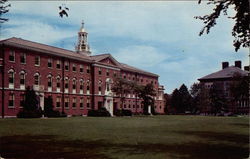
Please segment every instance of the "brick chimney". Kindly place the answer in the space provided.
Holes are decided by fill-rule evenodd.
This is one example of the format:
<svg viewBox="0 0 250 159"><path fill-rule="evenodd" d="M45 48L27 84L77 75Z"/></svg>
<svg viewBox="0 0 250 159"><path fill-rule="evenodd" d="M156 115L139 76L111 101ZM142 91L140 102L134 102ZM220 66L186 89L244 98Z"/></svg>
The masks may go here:
<svg viewBox="0 0 250 159"><path fill-rule="evenodd" d="M241 61L235 61L235 67L237 67L241 69L242 68L241 63Z"/></svg>
<svg viewBox="0 0 250 159"><path fill-rule="evenodd" d="M249 66L245 66L244 69L245 71L249 71Z"/></svg>
<svg viewBox="0 0 250 159"><path fill-rule="evenodd" d="M229 66L229 62L222 62L222 69L224 69L228 67Z"/></svg>

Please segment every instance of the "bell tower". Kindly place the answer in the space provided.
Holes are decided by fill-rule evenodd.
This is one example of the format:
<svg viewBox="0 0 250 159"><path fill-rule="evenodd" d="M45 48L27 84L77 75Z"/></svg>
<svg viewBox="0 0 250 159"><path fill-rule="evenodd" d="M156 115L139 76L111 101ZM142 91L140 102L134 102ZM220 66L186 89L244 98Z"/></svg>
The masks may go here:
<svg viewBox="0 0 250 159"><path fill-rule="evenodd" d="M89 56L91 55L90 48L87 41L87 36L88 34L84 28L84 21L82 21L82 24L80 29L78 33L78 43L76 47L76 51L77 53Z"/></svg>

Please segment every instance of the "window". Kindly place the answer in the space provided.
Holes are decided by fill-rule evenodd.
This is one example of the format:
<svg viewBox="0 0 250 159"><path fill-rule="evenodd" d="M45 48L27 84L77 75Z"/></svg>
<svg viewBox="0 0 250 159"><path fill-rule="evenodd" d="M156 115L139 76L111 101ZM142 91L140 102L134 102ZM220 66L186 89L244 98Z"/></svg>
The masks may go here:
<svg viewBox="0 0 250 159"><path fill-rule="evenodd" d="M143 79L141 79L141 82L143 82Z"/></svg>
<svg viewBox="0 0 250 159"><path fill-rule="evenodd" d="M84 84L83 80L80 80L80 91L83 91L83 86L84 88L83 82Z"/></svg>
<svg viewBox="0 0 250 159"><path fill-rule="evenodd" d="M25 85L25 73L23 72L21 72L20 77L20 85Z"/></svg>
<svg viewBox="0 0 250 159"><path fill-rule="evenodd" d="M66 61L65 64L65 70L68 71L69 71L69 62Z"/></svg>
<svg viewBox="0 0 250 159"><path fill-rule="evenodd" d="M101 92L101 88L100 84L98 88L99 92Z"/></svg>
<svg viewBox="0 0 250 159"><path fill-rule="evenodd" d="M52 87L52 76L50 74L48 77L48 87Z"/></svg>
<svg viewBox="0 0 250 159"><path fill-rule="evenodd" d="M90 73L90 68L91 67L87 66L87 73Z"/></svg>
<svg viewBox="0 0 250 159"><path fill-rule="evenodd" d="M72 108L76 108L76 98L74 96L72 104Z"/></svg>
<svg viewBox="0 0 250 159"><path fill-rule="evenodd" d="M102 71L100 67L99 69L99 75L103 74L102 73Z"/></svg>
<svg viewBox="0 0 250 159"><path fill-rule="evenodd" d="M107 68L106 72L106 76L109 76L109 70Z"/></svg>
<svg viewBox="0 0 250 159"><path fill-rule="evenodd" d="M35 56L35 66L40 66L40 56Z"/></svg>
<svg viewBox="0 0 250 159"><path fill-rule="evenodd" d="M56 68L59 69L61 69L61 61L59 60L57 60Z"/></svg>
<svg viewBox="0 0 250 159"><path fill-rule="evenodd" d="M80 73L83 73L84 72L83 67L83 65L80 65Z"/></svg>
<svg viewBox="0 0 250 159"><path fill-rule="evenodd" d="M90 100L91 99L87 98L87 108L90 108Z"/></svg>
<svg viewBox="0 0 250 159"><path fill-rule="evenodd" d="M57 77L57 88L61 89L60 88L60 77Z"/></svg>
<svg viewBox="0 0 250 159"><path fill-rule="evenodd" d="M52 66L53 62L51 58L49 58L48 61L48 68L52 68Z"/></svg>
<svg viewBox="0 0 250 159"><path fill-rule="evenodd" d="M83 108L84 107L83 102L84 102L83 98L80 98L80 108Z"/></svg>
<svg viewBox="0 0 250 159"><path fill-rule="evenodd" d="M88 79L87 84L87 94L89 94L90 88L90 81Z"/></svg>
<svg viewBox="0 0 250 159"><path fill-rule="evenodd" d="M20 62L21 64L25 64L26 62L26 54L25 53L21 53L20 56Z"/></svg>
<svg viewBox="0 0 250 159"><path fill-rule="evenodd" d="M76 64L73 64L72 69L73 72L76 72Z"/></svg>
<svg viewBox="0 0 250 159"><path fill-rule="evenodd" d="M10 93L9 96L8 107L14 107L14 99L15 101L14 93Z"/></svg>
<svg viewBox="0 0 250 159"><path fill-rule="evenodd" d="M57 96L59 97L56 97L56 106L57 108L61 106L61 97Z"/></svg>
<svg viewBox="0 0 250 159"><path fill-rule="evenodd" d="M9 85L14 85L14 70L10 70L8 74L9 74Z"/></svg>
<svg viewBox="0 0 250 159"><path fill-rule="evenodd" d="M68 89L69 83L68 77L66 77L65 80L65 89Z"/></svg>
<svg viewBox="0 0 250 159"><path fill-rule="evenodd" d="M65 108L69 108L69 98L67 97L65 97Z"/></svg>
<svg viewBox="0 0 250 159"><path fill-rule="evenodd" d="M115 78L117 75L115 71L113 75Z"/></svg>
<svg viewBox="0 0 250 159"><path fill-rule="evenodd" d="M74 91L76 88L76 79L74 78L72 82L72 87Z"/></svg>
<svg viewBox="0 0 250 159"><path fill-rule="evenodd" d="M40 83L40 78L38 73L37 72L34 76L34 85L39 85Z"/></svg>
<svg viewBox="0 0 250 159"><path fill-rule="evenodd" d="M15 62L15 51L10 51L9 58L10 63L11 62Z"/></svg>
<svg viewBox="0 0 250 159"><path fill-rule="evenodd" d="M25 98L25 94L20 94L20 107L23 107L24 106Z"/></svg>

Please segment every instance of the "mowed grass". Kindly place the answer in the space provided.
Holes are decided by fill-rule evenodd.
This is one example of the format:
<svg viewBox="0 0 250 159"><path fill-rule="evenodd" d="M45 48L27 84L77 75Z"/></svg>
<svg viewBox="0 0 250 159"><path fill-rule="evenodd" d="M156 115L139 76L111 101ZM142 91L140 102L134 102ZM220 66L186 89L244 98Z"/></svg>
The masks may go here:
<svg viewBox="0 0 250 159"><path fill-rule="evenodd" d="M249 152L249 117L220 117L198 116L152 116L148 117L116 117L112 118L90 117L54 118L46 119L0 119L0 156L6 158L77 158L100 159L171 159L180 158L197 159L239 159L248 158Z"/></svg>

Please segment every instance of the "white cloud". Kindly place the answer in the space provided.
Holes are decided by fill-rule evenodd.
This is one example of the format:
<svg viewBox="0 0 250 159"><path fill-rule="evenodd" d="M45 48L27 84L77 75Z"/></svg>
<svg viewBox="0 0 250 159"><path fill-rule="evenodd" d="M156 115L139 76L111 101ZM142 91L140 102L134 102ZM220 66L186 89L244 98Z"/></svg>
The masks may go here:
<svg viewBox="0 0 250 159"><path fill-rule="evenodd" d="M25 39L42 43L50 44L63 39L71 37L76 34L74 31L70 30L64 30L55 26L53 26L46 22L43 22L32 19L32 20L26 18L22 18L21 22L14 18L15 19L11 19L8 23L8 25L15 26L15 27L4 28L3 31L3 35L2 33L1 39L3 39L11 37L19 37Z"/></svg>
<svg viewBox="0 0 250 159"><path fill-rule="evenodd" d="M155 67L156 66L163 61L168 58L168 55L165 53L161 53L155 48L151 46L127 46L129 47L119 49L117 53L114 54L115 58L117 58L120 62L125 63L141 68Z"/></svg>

